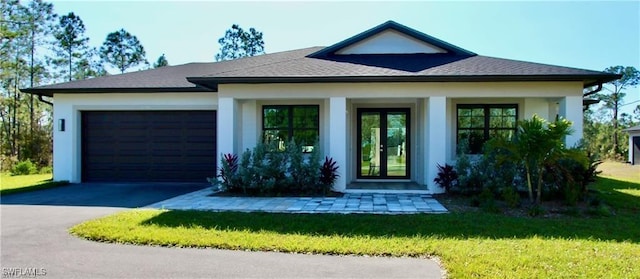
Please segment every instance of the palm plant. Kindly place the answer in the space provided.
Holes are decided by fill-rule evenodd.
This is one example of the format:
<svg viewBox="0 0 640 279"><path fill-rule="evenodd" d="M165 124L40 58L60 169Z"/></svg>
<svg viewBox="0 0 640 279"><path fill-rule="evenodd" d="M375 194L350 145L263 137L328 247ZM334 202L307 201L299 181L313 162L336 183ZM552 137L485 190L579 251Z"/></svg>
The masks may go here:
<svg viewBox="0 0 640 279"><path fill-rule="evenodd" d="M525 170L526 179L529 197L531 202L540 203L544 177L545 167L550 165L561 167L557 162L564 158L571 158L581 163L583 156L576 150L567 149L564 144L564 138L572 133L571 122L565 119L558 119L550 123L535 114L531 119L523 120L518 123L518 131L511 140L500 140L493 142L493 148L497 148L502 149L500 161L517 162L521 163ZM535 181L536 188L536 196L534 201L533 187ZM567 173L569 177L572 175Z"/></svg>

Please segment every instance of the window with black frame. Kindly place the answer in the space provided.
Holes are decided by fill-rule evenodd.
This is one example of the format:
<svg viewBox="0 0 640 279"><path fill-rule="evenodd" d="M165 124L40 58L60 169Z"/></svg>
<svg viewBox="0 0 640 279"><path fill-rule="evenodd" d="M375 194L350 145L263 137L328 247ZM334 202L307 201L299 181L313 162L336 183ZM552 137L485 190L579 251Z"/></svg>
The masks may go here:
<svg viewBox="0 0 640 279"><path fill-rule="evenodd" d="M304 152L311 152L315 143L318 139L319 133L319 105L270 105L263 106L262 125L263 138L265 142L276 142L279 150L284 150L287 141L293 139L302 147Z"/></svg>
<svg viewBox="0 0 640 279"><path fill-rule="evenodd" d="M517 105L513 104L462 104L457 106L457 141L458 145L465 144L469 146L465 153L472 154L478 154L482 153L482 148L485 142L494 137L501 137L510 138L516 133L517 127Z"/></svg>

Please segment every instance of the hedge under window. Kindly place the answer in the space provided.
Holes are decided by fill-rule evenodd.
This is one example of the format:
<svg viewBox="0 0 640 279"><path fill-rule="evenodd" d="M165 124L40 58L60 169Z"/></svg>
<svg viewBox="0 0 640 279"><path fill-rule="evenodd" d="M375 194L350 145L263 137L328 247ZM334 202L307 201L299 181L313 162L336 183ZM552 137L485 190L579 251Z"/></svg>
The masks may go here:
<svg viewBox="0 0 640 279"><path fill-rule="evenodd" d="M474 154L478 154L482 152L482 148L485 142L494 137L500 136L508 138L512 137L515 133L517 128L517 105L513 104L503 105L504 104L484 105L465 105L457 105L457 144L467 141L469 149L467 153Z"/></svg>
<svg viewBox="0 0 640 279"><path fill-rule="evenodd" d="M263 106L263 134L265 142L278 141L279 149L284 150L284 146L287 141L293 139L302 146L305 152L312 151L314 143L318 140L319 132L319 106L315 105L275 105L271 106Z"/></svg>

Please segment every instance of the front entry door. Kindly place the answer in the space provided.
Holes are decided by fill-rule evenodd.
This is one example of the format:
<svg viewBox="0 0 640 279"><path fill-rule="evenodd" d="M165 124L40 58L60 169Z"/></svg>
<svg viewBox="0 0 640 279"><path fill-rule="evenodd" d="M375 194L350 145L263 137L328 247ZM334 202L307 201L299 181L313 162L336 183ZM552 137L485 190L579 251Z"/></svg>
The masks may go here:
<svg viewBox="0 0 640 279"><path fill-rule="evenodd" d="M358 131L358 178L367 179L409 179L409 153L410 155L409 134L410 121L409 116L409 109L405 108L392 109L388 108L380 108L372 109L368 108L358 109L358 121L357 125Z"/></svg>

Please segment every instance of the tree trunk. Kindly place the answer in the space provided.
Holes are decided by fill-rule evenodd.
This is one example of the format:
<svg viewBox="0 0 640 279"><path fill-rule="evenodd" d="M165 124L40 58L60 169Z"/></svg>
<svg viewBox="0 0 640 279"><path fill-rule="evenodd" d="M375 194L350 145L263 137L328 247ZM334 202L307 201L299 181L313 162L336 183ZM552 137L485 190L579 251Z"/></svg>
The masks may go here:
<svg viewBox="0 0 640 279"><path fill-rule="evenodd" d="M531 179L530 169L529 165L525 163L525 168L526 172L528 191L530 200L533 204L534 200L532 188Z"/></svg>
<svg viewBox="0 0 640 279"><path fill-rule="evenodd" d="M540 204L541 202L542 183L543 181L542 169L540 169L538 170L537 179L537 187L536 200L536 204Z"/></svg>
<svg viewBox="0 0 640 279"><path fill-rule="evenodd" d="M69 71L68 76L69 74L68 80L71 81L72 81L72 52L70 48L68 52L69 56Z"/></svg>

